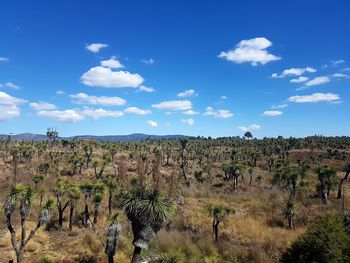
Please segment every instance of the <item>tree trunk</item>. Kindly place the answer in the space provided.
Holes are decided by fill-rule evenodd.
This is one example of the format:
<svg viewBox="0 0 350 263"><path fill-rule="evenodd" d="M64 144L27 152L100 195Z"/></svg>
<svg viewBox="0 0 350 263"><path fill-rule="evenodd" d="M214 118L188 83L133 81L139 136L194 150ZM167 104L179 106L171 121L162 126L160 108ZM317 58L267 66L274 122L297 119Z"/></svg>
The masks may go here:
<svg viewBox="0 0 350 263"><path fill-rule="evenodd" d="M112 212L112 192L110 189L109 193L108 206L108 212L110 216Z"/></svg>
<svg viewBox="0 0 350 263"><path fill-rule="evenodd" d="M250 177L249 186L251 186L252 182L252 181L253 176L251 172Z"/></svg>
<svg viewBox="0 0 350 263"><path fill-rule="evenodd" d="M218 242L219 229L219 225L220 221L216 221L214 218L213 223L213 230L214 242Z"/></svg>
<svg viewBox="0 0 350 263"><path fill-rule="evenodd" d="M338 192L337 199L340 199L342 196L342 187L345 180L347 180L347 179L349 175L349 173L345 173L347 174L340 180L338 188Z"/></svg>
<svg viewBox="0 0 350 263"><path fill-rule="evenodd" d="M131 263L140 263L141 257L141 249L142 248L138 247L135 246L133 255Z"/></svg>
<svg viewBox="0 0 350 263"><path fill-rule="evenodd" d="M328 195L326 191L325 190L322 194L322 198L323 204L327 205L328 203Z"/></svg>
<svg viewBox="0 0 350 263"><path fill-rule="evenodd" d="M19 263L23 263L23 261L24 251L22 249L18 249L16 252L16 255L17 261L15 262Z"/></svg>
<svg viewBox="0 0 350 263"><path fill-rule="evenodd" d="M59 219L58 223L59 227L59 230L62 230L63 224L63 210L59 210Z"/></svg>
<svg viewBox="0 0 350 263"><path fill-rule="evenodd" d="M114 260L112 255L108 255L108 263L114 263Z"/></svg>
<svg viewBox="0 0 350 263"><path fill-rule="evenodd" d="M87 196L85 196L85 227L89 226L88 225L89 217L89 211L87 201Z"/></svg>
<svg viewBox="0 0 350 263"><path fill-rule="evenodd" d="M72 204L70 207L69 222L69 230L72 231L72 221L74 209L74 207Z"/></svg>
<svg viewBox="0 0 350 263"><path fill-rule="evenodd" d="M292 229L293 227L292 220L292 216L288 216L288 223L289 229Z"/></svg>

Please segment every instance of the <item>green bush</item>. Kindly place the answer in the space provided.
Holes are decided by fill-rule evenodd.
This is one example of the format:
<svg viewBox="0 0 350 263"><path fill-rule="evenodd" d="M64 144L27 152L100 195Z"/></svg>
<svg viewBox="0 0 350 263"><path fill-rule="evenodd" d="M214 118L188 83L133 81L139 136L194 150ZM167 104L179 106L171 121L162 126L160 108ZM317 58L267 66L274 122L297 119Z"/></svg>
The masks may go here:
<svg viewBox="0 0 350 263"><path fill-rule="evenodd" d="M316 219L315 223L308 229L306 233L300 236L283 255L281 262L284 263L304 262L311 263L325 263L346 262L350 262L350 236L345 232L344 225L343 216L336 214L330 214L324 217Z"/></svg>

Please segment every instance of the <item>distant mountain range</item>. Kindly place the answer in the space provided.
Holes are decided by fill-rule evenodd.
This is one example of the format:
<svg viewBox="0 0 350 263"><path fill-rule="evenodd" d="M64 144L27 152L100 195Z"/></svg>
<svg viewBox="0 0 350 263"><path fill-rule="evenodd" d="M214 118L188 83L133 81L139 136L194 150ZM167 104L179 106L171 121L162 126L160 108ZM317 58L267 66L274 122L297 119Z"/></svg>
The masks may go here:
<svg viewBox="0 0 350 263"><path fill-rule="evenodd" d="M191 137L184 135L151 135L139 133L127 135L106 135L102 136L88 135L82 135L67 137L60 137L57 139L63 140L84 139L88 139L102 141L119 142L134 141L155 140L178 139L184 137ZM46 135L39 134L25 133L20 134L11 135L11 140L37 141L41 141L49 139ZM0 138L6 138L10 135L0 134Z"/></svg>

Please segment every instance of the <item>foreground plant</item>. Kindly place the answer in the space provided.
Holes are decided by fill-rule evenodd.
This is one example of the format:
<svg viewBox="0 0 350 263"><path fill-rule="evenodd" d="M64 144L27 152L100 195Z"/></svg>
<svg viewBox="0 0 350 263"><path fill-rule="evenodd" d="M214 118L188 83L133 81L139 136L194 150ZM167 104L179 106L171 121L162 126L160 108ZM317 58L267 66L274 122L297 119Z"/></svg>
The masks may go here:
<svg viewBox="0 0 350 263"><path fill-rule="evenodd" d="M156 233L169 222L170 218L174 215L176 207L175 202L163 195L163 193L156 189L145 189L144 187L134 186L131 190L122 192L119 196L119 206L123 208L128 218L132 225L132 229L134 237L133 241L134 249L132 263L137 263L141 262L141 253L142 249L147 249L150 241L154 238Z"/></svg>
<svg viewBox="0 0 350 263"><path fill-rule="evenodd" d="M116 254L117 246L118 239L121 231L121 225L119 222L119 214L117 213L112 217L111 222L108 228L107 234L107 238L105 252L108 257L108 263L113 263L114 261L114 255Z"/></svg>
<svg viewBox="0 0 350 263"><path fill-rule="evenodd" d="M17 263L23 262L25 248L29 241L33 238L35 234L38 230L43 224L47 223L50 218L50 214L53 201L49 200L44 207L41 208L38 219L38 222L34 229L33 228L28 236L26 234L26 222L31 211L31 207L34 196L35 193L33 189L26 185L20 184L16 185L12 186L8 195L5 200L4 206L4 210L6 218L7 227L11 235L11 240L12 246L15 251L16 255ZM16 232L13 226L11 218L16 208L18 206L20 215L21 233L21 237L19 243L16 238Z"/></svg>
<svg viewBox="0 0 350 263"><path fill-rule="evenodd" d="M207 207L207 209L212 216L213 218L213 222L212 222L214 241L216 242L218 241L219 231L219 225L224 219L224 218L230 214L234 214L235 212L235 210L224 205L220 205L208 204Z"/></svg>

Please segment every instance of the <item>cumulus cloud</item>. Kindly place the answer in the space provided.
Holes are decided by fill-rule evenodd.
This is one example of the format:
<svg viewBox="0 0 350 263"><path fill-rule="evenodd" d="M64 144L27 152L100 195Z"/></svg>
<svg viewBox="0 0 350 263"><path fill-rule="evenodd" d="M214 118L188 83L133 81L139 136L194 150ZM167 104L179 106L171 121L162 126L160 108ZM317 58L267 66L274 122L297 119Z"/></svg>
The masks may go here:
<svg viewBox="0 0 350 263"><path fill-rule="evenodd" d="M221 110L216 110L211 107L207 107L205 112L204 115L208 116L212 116L218 118L224 119L232 117L234 114L229 111L230 110L226 110L220 109Z"/></svg>
<svg viewBox="0 0 350 263"><path fill-rule="evenodd" d="M0 91L0 105L17 106L17 105L22 104L26 102L27 101L19 98L13 97L8 94L4 92Z"/></svg>
<svg viewBox="0 0 350 263"><path fill-rule="evenodd" d="M98 53L100 50L100 49L108 47L108 45L107 44L99 43L91 43L93 44L86 45L86 49L94 53Z"/></svg>
<svg viewBox="0 0 350 263"><path fill-rule="evenodd" d="M151 93L155 91L154 88L150 87L147 87L143 85L141 85L138 89L138 91L149 93Z"/></svg>
<svg viewBox="0 0 350 263"><path fill-rule="evenodd" d="M4 87L6 88L13 89L17 90L21 88L17 85L11 82L6 82L2 84L0 84L0 87Z"/></svg>
<svg viewBox="0 0 350 263"><path fill-rule="evenodd" d="M62 110L64 111L59 110L45 111L41 111L37 112L37 116L41 117L45 117L52 118L60 122L76 122L84 119L84 116L77 111L72 109L67 109L69 110Z"/></svg>
<svg viewBox="0 0 350 263"><path fill-rule="evenodd" d="M154 59L150 58L148 59L146 59L140 60L144 63L150 65L154 64Z"/></svg>
<svg viewBox="0 0 350 263"><path fill-rule="evenodd" d="M124 112L126 113L138 115L144 115L151 114L151 111L146 109L146 110L141 109L136 107L129 107L125 109Z"/></svg>
<svg viewBox="0 0 350 263"><path fill-rule="evenodd" d="M281 111L274 110L272 111L264 111L262 115L266 116L270 116L273 117L282 115L284 113Z"/></svg>
<svg viewBox="0 0 350 263"><path fill-rule="evenodd" d="M92 86L108 88L118 88L131 87L135 88L141 85L144 80L139 74L135 73L134 74L127 71L114 71L110 68L103 67L97 66L90 69L81 76L81 79L84 84L88 86Z"/></svg>
<svg viewBox="0 0 350 263"><path fill-rule="evenodd" d="M104 60L100 62L101 66L104 67L116 69L120 68L124 68L124 65L120 63L118 59L114 56L113 56L108 60Z"/></svg>
<svg viewBox="0 0 350 263"><path fill-rule="evenodd" d="M256 67L259 63L263 65L272 61L280 60L281 58L272 54L267 51L267 47L268 48L272 46L272 42L264 37L259 37L240 41L235 47L234 49L225 52L221 52L217 57L228 60L239 64L247 62Z"/></svg>
<svg viewBox="0 0 350 263"><path fill-rule="evenodd" d="M301 83L309 80L309 78L308 77L300 76L300 77L293 79L290 80L291 83Z"/></svg>
<svg viewBox="0 0 350 263"><path fill-rule="evenodd" d="M95 109L87 108L86 106L81 113L83 115L91 117L94 119L97 119L110 117L114 117L114 118L123 116L124 114L124 113L120 111L116 111L106 110L101 108Z"/></svg>
<svg viewBox="0 0 350 263"><path fill-rule="evenodd" d="M196 90L191 89L187 89L189 90L186 90L177 94L178 97L188 97L195 96L197 95L195 91Z"/></svg>
<svg viewBox="0 0 350 263"><path fill-rule="evenodd" d="M40 102L34 102L29 104L32 109L33 107L33 109L38 111L47 110L53 110L57 109L56 105L42 101L38 101Z"/></svg>
<svg viewBox="0 0 350 263"><path fill-rule="evenodd" d="M320 77L316 77L313 79L308 81L303 85L307 87L308 87L324 84L330 82L330 81L329 77L325 76L318 76Z"/></svg>
<svg viewBox="0 0 350 263"><path fill-rule="evenodd" d="M9 61L9 58L4 57L0 57L0 62L5 62Z"/></svg>
<svg viewBox="0 0 350 263"><path fill-rule="evenodd" d="M317 70L311 67L307 67L303 68L292 68L283 70L281 74L273 73L271 77L276 78L282 78L288 76L299 76L305 73L305 72L312 73L316 72Z"/></svg>
<svg viewBox="0 0 350 263"><path fill-rule="evenodd" d="M158 123L157 122L152 120L148 120L147 122L149 126L153 128L158 126Z"/></svg>
<svg viewBox="0 0 350 263"><path fill-rule="evenodd" d="M0 103L0 121L2 121L10 119L17 117L19 117L21 113L20 108L14 105L1 105Z"/></svg>
<svg viewBox="0 0 350 263"><path fill-rule="evenodd" d="M296 103L313 103L325 101L328 102L333 102L340 101L340 98L338 94L326 93L313 93L315 94L307 95L300 95L292 96L288 98L288 101Z"/></svg>
<svg viewBox="0 0 350 263"><path fill-rule="evenodd" d="M186 110L188 111L184 111L183 114L186 115L196 115L200 113L192 110Z"/></svg>
<svg viewBox="0 0 350 263"><path fill-rule="evenodd" d="M337 78L349 78L349 75L341 73L334 73L332 76L332 77Z"/></svg>
<svg viewBox="0 0 350 263"><path fill-rule="evenodd" d="M152 107L155 108L163 110L183 111L184 111L193 109L192 108L192 102L188 100L174 100L170 101L164 101L157 104L153 104Z"/></svg>
<svg viewBox="0 0 350 263"><path fill-rule="evenodd" d="M119 97L96 96L92 96L84 93L77 93L79 94L70 95L70 97L74 100L71 102L78 104L100 105L109 106L120 106L125 105L126 102L127 101Z"/></svg>
<svg viewBox="0 0 350 263"><path fill-rule="evenodd" d="M0 121L2 121L10 119L17 117L19 117L21 113L21 109L17 106L26 102L26 101L22 99L14 97L4 92L0 92Z"/></svg>
<svg viewBox="0 0 350 263"><path fill-rule="evenodd" d="M194 120L191 118L187 118L189 119L181 119L181 123L182 122L191 126L194 124Z"/></svg>
<svg viewBox="0 0 350 263"><path fill-rule="evenodd" d="M261 126L256 124L250 124L252 125L245 127L247 126L240 126L237 128L244 132L258 130L262 129L261 128Z"/></svg>

